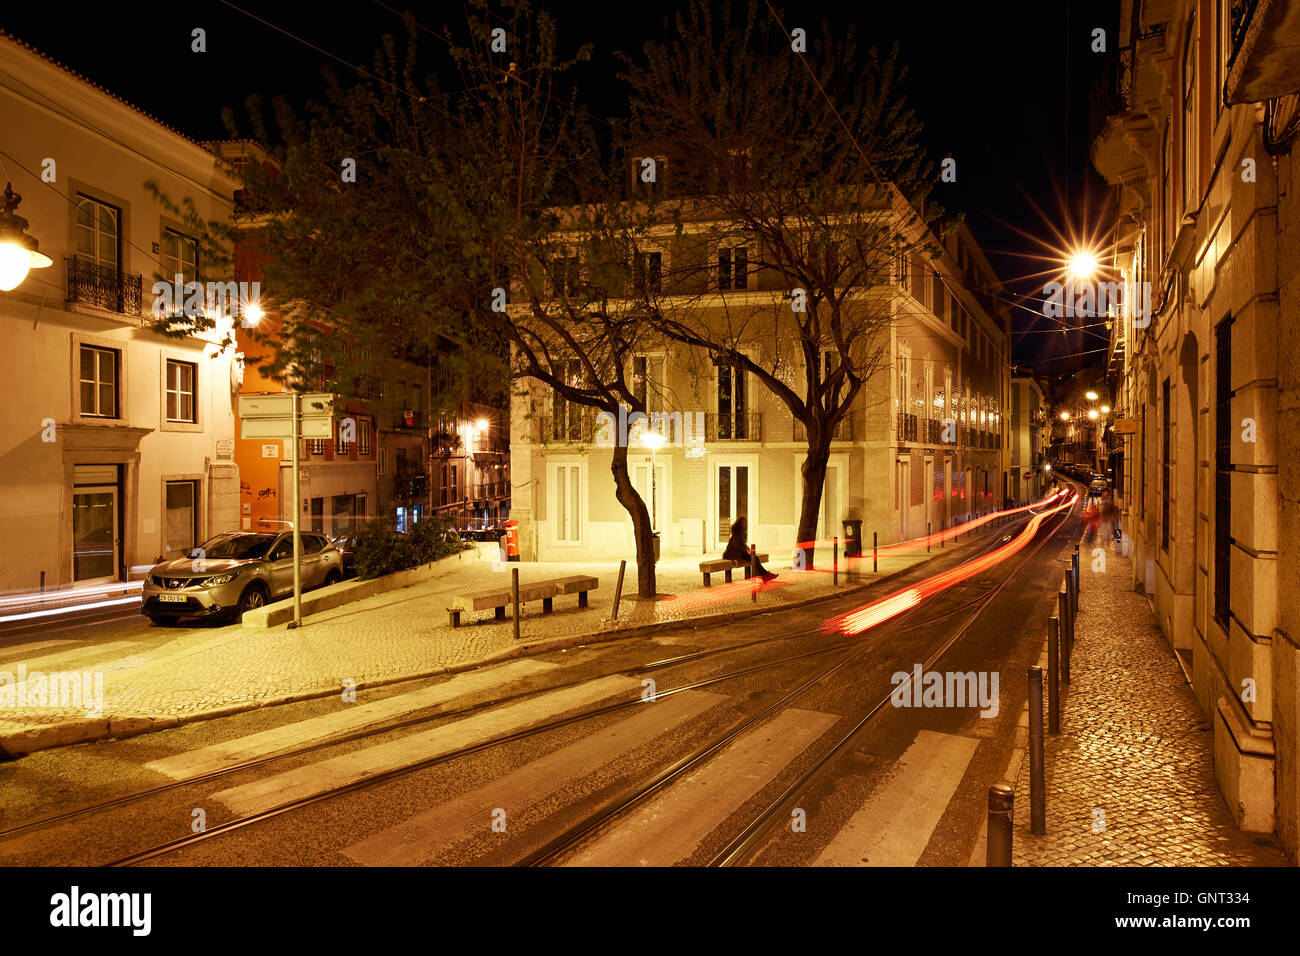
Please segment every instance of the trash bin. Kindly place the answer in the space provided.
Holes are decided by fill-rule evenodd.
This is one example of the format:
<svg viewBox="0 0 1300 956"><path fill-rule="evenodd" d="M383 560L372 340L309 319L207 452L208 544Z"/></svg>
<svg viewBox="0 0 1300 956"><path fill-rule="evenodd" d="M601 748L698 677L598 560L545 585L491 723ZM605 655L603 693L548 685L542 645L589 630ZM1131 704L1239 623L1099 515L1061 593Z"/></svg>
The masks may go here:
<svg viewBox="0 0 1300 956"><path fill-rule="evenodd" d="M516 520L507 520L504 525L506 542L507 560L511 562L518 562L520 559L519 540L519 522Z"/></svg>
<svg viewBox="0 0 1300 956"><path fill-rule="evenodd" d="M844 541L844 557L860 556L862 552L861 535L861 519L843 519Z"/></svg>

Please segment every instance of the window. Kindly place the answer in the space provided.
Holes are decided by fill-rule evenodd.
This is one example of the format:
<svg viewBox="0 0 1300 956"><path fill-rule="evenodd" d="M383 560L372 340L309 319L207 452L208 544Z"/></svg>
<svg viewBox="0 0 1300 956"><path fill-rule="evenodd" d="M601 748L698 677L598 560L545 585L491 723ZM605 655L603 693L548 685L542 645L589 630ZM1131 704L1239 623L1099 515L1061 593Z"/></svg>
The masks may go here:
<svg viewBox="0 0 1300 956"><path fill-rule="evenodd" d="M901 237L896 237L894 241L894 270L896 279L903 291L908 291L910 284L910 274L909 263L904 243Z"/></svg>
<svg viewBox="0 0 1300 956"><path fill-rule="evenodd" d="M358 456L363 457L370 457L372 453L371 440L371 433L372 423L370 418L366 417L357 417Z"/></svg>
<svg viewBox="0 0 1300 956"><path fill-rule="evenodd" d="M183 283L197 279L197 240L168 228L163 235L161 264L164 280L171 282L176 275L181 275Z"/></svg>
<svg viewBox="0 0 1300 956"><path fill-rule="evenodd" d="M662 254L658 252L636 253L634 269L634 277L635 287L638 292L645 294L658 293L662 292Z"/></svg>
<svg viewBox="0 0 1300 956"><path fill-rule="evenodd" d="M80 349L80 388L82 416L106 418L118 418L118 388L120 351L83 345Z"/></svg>
<svg viewBox="0 0 1300 956"><path fill-rule="evenodd" d="M582 439L584 423L583 406L567 401L558 389L553 391L552 405L553 419L552 439L561 441L576 440ZM581 366L579 359L563 359L555 362L553 367L556 375L569 387L582 388L583 378Z"/></svg>
<svg viewBox="0 0 1300 956"><path fill-rule="evenodd" d="M1231 316L1216 325L1215 386L1215 513L1214 536L1214 619L1227 630L1229 621L1231 590L1231 514L1232 442L1234 431L1231 406L1233 394L1231 386Z"/></svg>
<svg viewBox="0 0 1300 956"><path fill-rule="evenodd" d="M745 245L720 248L718 254L718 287L720 291L735 290L743 290L748 288L748 250Z"/></svg>
<svg viewBox="0 0 1300 956"><path fill-rule="evenodd" d="M348 453L348 443L345 439L342 422L337 420L334 424L335 438L335 457L345 457Z"/></svg>
<svg viewBox="0 0 1300 956"><path fill-rule="evenodd" d="M114 271L118 269L120 258L120 211L114 207L82 195L77 199L77 255Z"/></svg>
<svg viewBox="0 0 1300 956"><path fill-rule="evenodd" d="M747 438L748 424L746 405L745 375L743 370L727 365L720 365L718 369L718 419L717 436L718 440L743 439Z"/></svg>
<svg viewBox="0 0 1300 956"><path fill-rule="evenodd" d="M555 467L555 519L556 541L567 543L580 543L581 539L580 465L576 464L562 464Z"/></svg>
<svg viewBox="0 0 1300 956"><path fill-rule="evenodd" d="M550 277L553 296L568 296L575 295L578 291L580 278L579 259L577 255L553 256L550 265Z"/></svg>
<svg viewBox="0 0 1300 956"><path fill-rule="evenodd" d="M1170 497L1172 490L1171 434L1171 382L1167 377L1163 382L1161 407L1162 413L1162 449L1161 545L1166 551L1169 546Z"/></svg>
<svg viewBox="0 0 1300 956"><path fill-rule="evenodd" d="M195 384L197 367L194 363L172 360L166 360L166 417L168 422L196 422L195 407Z"/></svg>
<svg viewBox="0 0 1300 956"><path fill-rule="evenodd" d="M1198 145L1195 103L1195 64L1197 43L1196 20L1194 12L1188 23L1183 60L1183 200L1184 210L1189 210L1196 205L1196 178Z"/></svg>
<svg viewBox="0 0 1300 956"><path fill-rule="evenodd" d="M308 439L307 442L309 455L316 457L323 457L326 453L326 439Z"/></svg>
<svg viewBox="0 0 1300 956"><path fill-rule="evenodd" d="M165 482L165 498L166 508L164 553L177 552L187 554L196 547L200 539L198 525L198 502L199 490L197 480Z"/></svg>

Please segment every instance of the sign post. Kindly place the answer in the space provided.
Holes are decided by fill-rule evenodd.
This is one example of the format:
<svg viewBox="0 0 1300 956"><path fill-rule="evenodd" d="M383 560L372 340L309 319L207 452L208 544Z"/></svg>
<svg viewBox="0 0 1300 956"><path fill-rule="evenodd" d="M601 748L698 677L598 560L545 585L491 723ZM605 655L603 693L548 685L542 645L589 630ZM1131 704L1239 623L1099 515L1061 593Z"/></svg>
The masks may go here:
<svg viewBox="0 0 1300 956"><path fill-rule="evenodd" d="M304 437L320 439L331 438L333 431L333 395L326 393L311 393L304 395L294 392L262 395L238 395L238 411L241 421L241 439L288 438L292 441L291 465L292 471L291 525L293 537L293 619L289 628L301 627L301 507L300 440ZM308 410L303 412L304 400Z"/></svg>

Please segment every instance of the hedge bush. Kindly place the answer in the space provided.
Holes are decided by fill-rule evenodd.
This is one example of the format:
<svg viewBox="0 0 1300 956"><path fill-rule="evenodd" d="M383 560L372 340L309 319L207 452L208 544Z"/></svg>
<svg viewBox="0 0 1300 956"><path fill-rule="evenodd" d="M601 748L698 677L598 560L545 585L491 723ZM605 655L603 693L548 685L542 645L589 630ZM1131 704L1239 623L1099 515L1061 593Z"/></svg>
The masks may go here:
<svg viewBox="0 0 1300 956"><path fill-rule="evenodd" d="M358 531L356 538L356 566L358 579L371 579L432 562L455 554L470 547L448 533L447 528L439 522L432 520L418 521L409 533L399 532L388 519L382 518L369 522Z"/></svg>

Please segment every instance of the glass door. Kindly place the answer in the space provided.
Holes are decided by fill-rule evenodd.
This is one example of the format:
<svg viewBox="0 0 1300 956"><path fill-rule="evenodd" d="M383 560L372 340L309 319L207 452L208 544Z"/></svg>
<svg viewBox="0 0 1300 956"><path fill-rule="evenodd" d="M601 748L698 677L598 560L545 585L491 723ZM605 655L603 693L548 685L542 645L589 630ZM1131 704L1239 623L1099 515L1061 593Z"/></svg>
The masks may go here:
<svg viewBox="0 0 1300 956"><path fill-rule="evenodd" d="M113 486L77 487L73 494L73 540L74 580L116 579L119 565L119 549L117 488Z"/></svg>
<svg viewBox="0 0 1300 956"><path fill-rule="evenodd" d="M724 548L729 539L732 525L738 518L745 517L748 525L749 493L749 466L720 464L716 468L715 475L716 497L718 509L717 516L717 545ZM752 539L753 529L749 527L748 532Z"/></svg>

